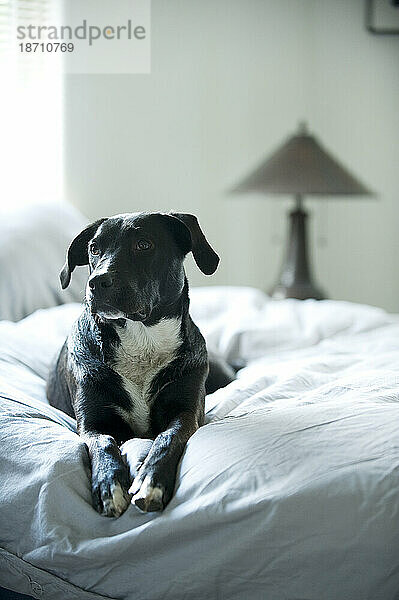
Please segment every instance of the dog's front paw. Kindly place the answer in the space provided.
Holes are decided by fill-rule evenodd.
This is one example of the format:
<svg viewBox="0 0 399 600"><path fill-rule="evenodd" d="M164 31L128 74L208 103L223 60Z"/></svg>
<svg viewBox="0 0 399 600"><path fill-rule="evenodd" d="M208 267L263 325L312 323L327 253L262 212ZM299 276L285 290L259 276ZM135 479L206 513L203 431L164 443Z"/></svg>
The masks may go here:
<svg viewBox="0 0 399 600"><path fill-rule="evenodd" d="M139 474L135 479L129 491L133 496L132 501L142 512L153 512L163 510L170 498L170 497L167 493L164 485L157 481L155 477L147 474Z"/></svg>
<svg viewBox="0 0 399 600"><path fill-rule="evenodd" d="M93 505L100 514L107 517L118 517L129 507L131 496L126 488L127 486L120 482L116 476L112 475L99 480L94 480L92 483L92 491Z"/></svg>

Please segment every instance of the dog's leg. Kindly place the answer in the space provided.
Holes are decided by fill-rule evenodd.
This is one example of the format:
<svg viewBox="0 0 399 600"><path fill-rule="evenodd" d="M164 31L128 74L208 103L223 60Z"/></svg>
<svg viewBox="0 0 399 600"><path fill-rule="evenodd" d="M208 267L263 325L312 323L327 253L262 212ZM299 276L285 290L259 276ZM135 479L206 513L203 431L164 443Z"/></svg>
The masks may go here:
<svg viewBox="0 0 399 600"><path fill-rule="evenodd" d="M164 388L157 398L152 408L151 415L151 423L153 431L160 432L154 441L148 455L135 478L130 491L133 495L132 502L140 509L146 512L162 510L170 501L174 489L178 464L188 440L203 422L204 418L205 394L205 384L208 368L205 364L182 374Z"/></svg>
<svg viewBox="0 0 399 600"><path fill-rule="evenodd" d="M218 389L224 387L236 379L235 371L223 358L214 352L208 350L209 370L205 385L207 394L210 394L214 392Z"/></svg>
<svg viewBox="0 0 399 600"><path fill-rule="evenodd" d="M171 420L166 430L159 434L156 438L147 457L134 480L130 491L133 495L132 502L141 510L147 512L162 510L170 500L174 489L177 467L182 454L188 440L197 429L199 425L195 412L183 411Z"/></svg>
<svg viewBox="0 0 399 600"><path fill-rule="evenodd" d="M86 431L80 435L87 446L91 463L91 486L93 506L98 512L104 516L111 517L119 517L126 509L129 505L131 497L127 490L130 484L129 470L122 457L116 441L113 436Z"/></svg>

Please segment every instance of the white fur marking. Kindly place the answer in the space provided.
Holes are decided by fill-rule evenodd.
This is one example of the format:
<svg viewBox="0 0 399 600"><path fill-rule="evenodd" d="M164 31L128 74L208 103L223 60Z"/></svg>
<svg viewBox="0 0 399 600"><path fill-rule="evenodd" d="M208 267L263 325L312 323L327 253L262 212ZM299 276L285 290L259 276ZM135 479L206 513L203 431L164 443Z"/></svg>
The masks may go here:
<svg viewBox="0 0 399 600"><path fill-rule="evenodd" d="M113 515L118 517L124 512L127 507L129 503L130 499L127 495L123 490L119 483L117 483L112 485L110 489L111 493L111 497L104 500L103 503L103 515Z"/></svg>
<svg viewBox="0 0 399 600"><path fill-rule="evenodd" d="M111 490L114 506L116 511L121 513L126 508L127 500L126 495L119 483L115 485L111 486Z"/></svg>
<svg viewBox="0 0 399 600"><path fill-rule="evenodd" d="M120 312L122 311L117 311L109 312L103 311L105 312L98 312L98 316L99 316L104 319L109 320L115 320L120 319L125 317L124 313Z"/></svg>
<svg viewBox="0 0 399 600"><path fill-rule="evenodd" d="M155 503L158 505L162 505L163 490L162 486L158 485L154 487L151 484L151 480L150 476L146 476L140 488L137 493L133 496L132 501L134 504L136 500L144 500L145 511L151 503Z"/></svg>
<svg viewBox="0 0 399 600"><path fill-rule="evenodd" d="M120 345L116 348L114 358L111 366L122 378L123 384L132 401L130 410L119 409L121 415L131 426L134 431L141 435L147 433L149 429L149 415L151 404L151 399L149 393L152 381L159 371L165 367L174 359L176 351L182 342L180 335L181 320L176 318L161 319L156 325L146 327L143 323L127 320L126 327L115 327L120 339Z"/></svg>

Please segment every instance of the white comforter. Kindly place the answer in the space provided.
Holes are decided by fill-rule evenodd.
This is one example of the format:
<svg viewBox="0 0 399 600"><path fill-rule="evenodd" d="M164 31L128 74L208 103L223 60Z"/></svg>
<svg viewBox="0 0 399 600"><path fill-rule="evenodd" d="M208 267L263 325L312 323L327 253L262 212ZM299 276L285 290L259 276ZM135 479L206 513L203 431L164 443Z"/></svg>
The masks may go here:
<svg viewBox="0 0 399 600"><path fill-rule="evenodd" d="M388 600L399 599L399 319L375 308L340 302L271 301L259 291L242 288L205 288L192 291L192 313L210 343L230 359L244 358L249 363L234 383L207 398L207 423L191 438L182 459L174 497L163 514L142 514L132 505L119 520L100 517L91 506L85 449L75 432L74 421L46 404L44 383L50 360L80 309L77 304L39 311L18 324L0 322L0 584L43 599L120 598L135 600L229 599L242 600Z"/></svg>

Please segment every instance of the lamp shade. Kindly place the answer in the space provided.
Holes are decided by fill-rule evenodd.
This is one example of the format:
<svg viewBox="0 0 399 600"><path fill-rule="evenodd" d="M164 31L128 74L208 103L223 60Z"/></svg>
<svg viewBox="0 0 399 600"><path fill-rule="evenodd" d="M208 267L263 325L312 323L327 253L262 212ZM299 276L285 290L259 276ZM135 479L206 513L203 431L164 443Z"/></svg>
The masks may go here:
<svg viewBox="0 0 399 600"><path fill-rule="evenodd" d="M345 195L373 196L372 192L352 174L324 148L314 136L308 133L305 126L301 124L299 132L286 140L280 147L241 182L230 191L234 193L259 192L274 194L291 194L328 196Z"/></svg>

